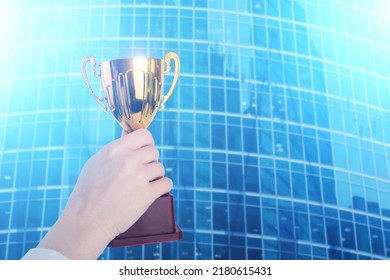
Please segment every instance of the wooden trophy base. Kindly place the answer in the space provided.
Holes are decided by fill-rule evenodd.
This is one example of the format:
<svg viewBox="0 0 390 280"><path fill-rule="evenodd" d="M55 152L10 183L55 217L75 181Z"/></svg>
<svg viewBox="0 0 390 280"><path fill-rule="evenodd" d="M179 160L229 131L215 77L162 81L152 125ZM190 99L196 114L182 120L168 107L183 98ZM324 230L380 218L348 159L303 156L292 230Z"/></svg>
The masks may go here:
<svg viewBox="0 0 390 280"><path fill-rule="evenodd" d="M182 239L182 230L176 225L174 217L173 199L172 194L168 193L155 200L153 204L148 209L139 219L136 223L125 232L119 235L109 243L108 247L116 247L131 246L164 242L174 241Z"/></svg>

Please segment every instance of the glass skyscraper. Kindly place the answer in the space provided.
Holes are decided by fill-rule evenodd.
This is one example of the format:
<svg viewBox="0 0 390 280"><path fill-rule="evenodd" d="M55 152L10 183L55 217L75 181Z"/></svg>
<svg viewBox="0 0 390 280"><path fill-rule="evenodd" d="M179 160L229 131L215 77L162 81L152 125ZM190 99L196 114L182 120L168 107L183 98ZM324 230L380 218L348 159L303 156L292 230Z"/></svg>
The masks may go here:
<svg viewBox="0 0 390 280"><path fill-rule="evenodd" d="M46 1L2 0L0 19L0 259L19 259L40 240L61 213L85 161L105 144L120 136L121 128L90 96L80 73L80 63L83 56L89 54L101 61L132 56L162 57L169 51L177 52L181 60L181 72L178 84L164 111L158 113L150 127L168 176L172 178L176 220L183 231L184 239L176 242L105 250L101 259L382 259L390 257L390 6L387 0L119 0ZM169 90L172 74L165 78L165 91ZM96 78L94 88L101 86Z"/></svg>

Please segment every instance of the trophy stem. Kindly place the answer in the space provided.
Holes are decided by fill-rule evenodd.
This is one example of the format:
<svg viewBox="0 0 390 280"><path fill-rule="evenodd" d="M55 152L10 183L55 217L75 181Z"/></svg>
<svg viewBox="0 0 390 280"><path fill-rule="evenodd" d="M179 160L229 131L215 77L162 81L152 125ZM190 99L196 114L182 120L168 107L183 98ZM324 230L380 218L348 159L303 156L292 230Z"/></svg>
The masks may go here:
<svg viewBox="0 0 390 280"><path fill-rule="evenodd" d="M182 230L176 225L174 217L173 199L172 194L168 193L155 200L153 204L148 209L139 219L136 223L125 232L119 235L113 240L110 242L109 247L114 247L131 246L156 243L173 241L182 239Z"/></svg>

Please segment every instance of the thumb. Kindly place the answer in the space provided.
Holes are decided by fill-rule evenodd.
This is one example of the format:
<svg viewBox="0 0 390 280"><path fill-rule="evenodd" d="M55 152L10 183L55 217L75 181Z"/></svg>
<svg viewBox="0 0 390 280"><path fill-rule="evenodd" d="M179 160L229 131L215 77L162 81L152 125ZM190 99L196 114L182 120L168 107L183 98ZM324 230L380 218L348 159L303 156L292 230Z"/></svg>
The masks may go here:
<svg viewBox="0 0 390 280"><path fill-rule="evenodd" d="M123 129L122 130L121 137L126 136L124 135L130 134Z"/></svg>

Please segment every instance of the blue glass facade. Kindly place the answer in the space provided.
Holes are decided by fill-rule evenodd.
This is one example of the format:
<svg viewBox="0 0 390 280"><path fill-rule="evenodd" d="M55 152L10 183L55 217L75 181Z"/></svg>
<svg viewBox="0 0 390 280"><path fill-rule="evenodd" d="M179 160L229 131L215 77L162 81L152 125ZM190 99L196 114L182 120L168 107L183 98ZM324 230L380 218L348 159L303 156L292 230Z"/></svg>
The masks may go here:
<svg viewBox="0 0 390 280"><path fill-rule="evenodd" d="M390 35L389 2L384 0L229 0L221 1L191 0L7 1L3 1L0 13L0 97L0 259L18 259L30 248L36 245L60 214L86 160L105 144L120 136L121 130L110 115L104 113L90 96L81 77L80 62L84 55L92 54L100 61L139 55L162 58L167 51L177 52L181 60L181 75L176 89L163 112L158 113L150 128L154 136L167 172L174 182L176 220L184 232L184 239L177 242L106 250L100 258L107 259L381 259L390 257ZM169 74L165 80L165 91L173 78Z"/></svg>

